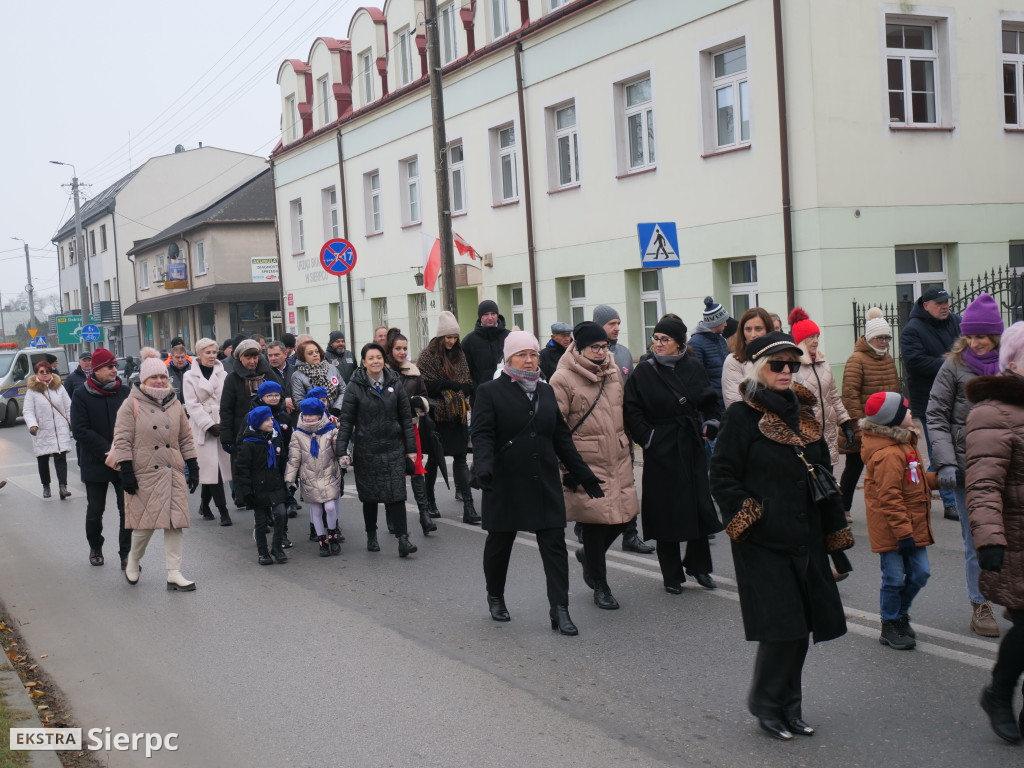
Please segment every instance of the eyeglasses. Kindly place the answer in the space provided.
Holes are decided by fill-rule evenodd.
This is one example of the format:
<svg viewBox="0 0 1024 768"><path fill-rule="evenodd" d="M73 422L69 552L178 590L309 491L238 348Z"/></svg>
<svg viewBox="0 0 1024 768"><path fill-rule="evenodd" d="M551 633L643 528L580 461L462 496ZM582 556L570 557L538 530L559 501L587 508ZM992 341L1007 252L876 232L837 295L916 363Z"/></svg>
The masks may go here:
<svg viewBox="0 0 1024 768"><path fill-rule="evenodd" d="M664 344L673 341L672 337L666 336L652 336L652 343L659 344Z"/></svg>
<svg viewBox="0 0 1024 768"><path fill-rule="evenodd" d="M887 342L885 343L891 342L893 337L890 335L883 335L881 336L876 336L871 339L873 341Z"/></svg>
<svg viewBox="0 0 1024 768"><path fill-rule="evenodd" d="M795 374L801 369L801 363L796 361L782 360L771 360L767 362L772 373L781 374L788 365L790 373Z"/></svg>
<svg viewBox="0 0 1024 768"><path fill-rule="evenodd" d="M607 353L609 346L608 344L595 344L588 347L589 350L596 354L603 353Z"/></svg>

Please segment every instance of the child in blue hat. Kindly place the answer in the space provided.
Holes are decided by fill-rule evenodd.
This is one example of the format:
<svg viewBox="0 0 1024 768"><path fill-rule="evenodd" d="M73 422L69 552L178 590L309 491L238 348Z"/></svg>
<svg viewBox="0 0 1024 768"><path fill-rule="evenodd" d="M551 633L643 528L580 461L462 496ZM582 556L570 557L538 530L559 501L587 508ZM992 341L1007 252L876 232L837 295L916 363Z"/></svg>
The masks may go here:
<svg viewBox="0 0 1024 768"><path fill-rule="evenodd" d="M265 405L258 405L249 412L246 418L247 425L236 450L236 474L235 479L237 492L254 511L256 529L254 534L257 545L259 564L285 563L288 559L283 548L287 516L285 503L287 496L281 468L281 434L275 427L275 420L271 408ZM267 529L273 525L273 543L268 553L267 545Z"/></svg>
<svg viewBox="0 0 1024 768"><path fill-rule="evenodd" d="M319 398L308 397L300 403L300 415L293 438L284 479L290 490L300 486L304 501L309 505L310 520L316 532L320 557L340 553L341 536L338 526L339 501L342 489L342 475L334 444L336 426L326 413L326 405Z"/></svg>

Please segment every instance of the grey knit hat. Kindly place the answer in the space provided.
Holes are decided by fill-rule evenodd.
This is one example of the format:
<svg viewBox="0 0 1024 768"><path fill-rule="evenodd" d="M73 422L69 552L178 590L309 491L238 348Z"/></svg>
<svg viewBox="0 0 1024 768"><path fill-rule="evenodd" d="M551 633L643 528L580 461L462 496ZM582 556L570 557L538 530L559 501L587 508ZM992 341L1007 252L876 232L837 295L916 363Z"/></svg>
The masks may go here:
<svg viewBox="0 0 1024 768"><path fill-rule="evenodd" d="M728 310L722 304L718 303L710 296L704 299L703 321L706 327L711 328L718 326L725 322L729 316Z"/></svg>
<svg viewBox="0 0 1024 768"><path fill-rule="evenodd" d="M460 335L460 328L457 320L452 312L446 310L441 312L438 318L437 332L434 334L434 338L450 335Z"/></svg>
<svg viewBox="0 0 1024 768"><path fill-rule="evenodd" d="M603 326L612 320L620 318L619 312L609 305L601 304L596 307L593 312L593 321L599 325Z"/></svg>

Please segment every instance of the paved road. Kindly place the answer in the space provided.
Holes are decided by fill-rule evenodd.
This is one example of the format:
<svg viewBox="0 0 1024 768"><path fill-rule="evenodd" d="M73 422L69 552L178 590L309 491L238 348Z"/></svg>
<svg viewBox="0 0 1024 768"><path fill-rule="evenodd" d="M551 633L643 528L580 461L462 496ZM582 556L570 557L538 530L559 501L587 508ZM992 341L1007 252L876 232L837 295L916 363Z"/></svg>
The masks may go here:
<svg viewBox="0 0 1024 768"><path fill-rule="evenodd" d="M498 625L486 613L481 566L483 533L461 523L452 492L438 488L444 519L428 540L415 533L420 552L403 561L387 536L380 554L365 551L358 503L350 496L343 504L344 545L340 556L321 560L303 534L308 527L301 516L293 522L291 560L285 565L258 567L248 518L239 511L230 529L198 519L185 538L185 573L200 585L191 595L166 592L159 533L153 540L138 587L126 585L115 556L116 513L108 512L107 566L90 567L84 532L84 491L75 476L69 501L42 500L27 432L20 425L0 431L0 467L10 482L0 494L0 594L37 656L67 694L83 727L123 732L178 732L180 748L145 761L153 766L524 766L763 766L830 765L1020 766L1023 753L996 740L975 700L994 658L996 642L970 634L957 523L935 519L938 544L930 550L933 578L914 608L919 650L898 653L877 644L877 558L868 550L862 507L855 508L855 573L840 586L851 624L847 636L811 650L805 672L805 718L820 730L814 737L781 744L763 735L744 708L755 646L744 641L727 541L720 535L712 547L720 589L711 593L689 584L680 597L663 592L655 558L612 551L610 580L621 611L597 610L572 559L571 612L582 633L574 639L550 631L539 554L530 535L517 541L506 596L514 621ZM110 767L140 765L137 752L105 752Z"/></svg>

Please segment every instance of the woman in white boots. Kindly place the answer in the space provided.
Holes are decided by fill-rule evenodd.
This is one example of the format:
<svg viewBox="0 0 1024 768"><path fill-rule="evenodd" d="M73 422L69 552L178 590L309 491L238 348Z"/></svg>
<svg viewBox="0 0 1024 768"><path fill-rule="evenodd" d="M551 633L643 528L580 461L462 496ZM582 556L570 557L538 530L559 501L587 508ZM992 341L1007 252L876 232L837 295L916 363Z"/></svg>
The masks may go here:
<svg viewBox="0 0 1024 768"><path fill-rule="evenodd" d="M140 561L155 530L163 528L168 590L193 591L196 584L182 577L181 566L183 529L189 527L188 492L194 492L200 481L196 450L186 414L170 386L166 366L157 357L143 361L140 371L140 384L134 388L119 409L115 424L111 456L117 464L125 496L125 529L132 529L132 542L125 572L126 580L132 585L138 584L141 569ZM189 475L184 474L187 465Z"/></svg>

